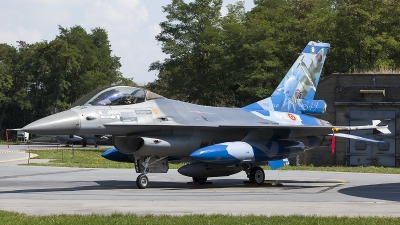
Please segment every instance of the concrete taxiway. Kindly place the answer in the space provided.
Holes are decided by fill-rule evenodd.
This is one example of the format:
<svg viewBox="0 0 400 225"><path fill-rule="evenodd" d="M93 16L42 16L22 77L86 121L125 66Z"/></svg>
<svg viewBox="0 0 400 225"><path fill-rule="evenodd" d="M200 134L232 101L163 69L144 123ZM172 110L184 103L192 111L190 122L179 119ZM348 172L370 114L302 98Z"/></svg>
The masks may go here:
<svg viewBox="0 0 400 225"><path fill-rule="evenodd" d="M249 187L242 183L247 180L244 172L227 177L208 179L213 183L208 185L188 185L190 178L182 176L175 170L171 170L166 174L148 174L150 182L148 189L137 189L135 182L137 175L133 169L95 169L18 166L17 163L26 163L26 161L8 162L0 163L0 210L14 211L35 215L62 214L110 214L116 212L142 214L160 214L181 215L194 213L199 214L210 214L219 213L223 214L290 215L294 214L311 215L364 216L385 216L400 217L400 175L327 172L286 171L265 171L268 180L282 182L283 186L265 186ZM7 153L2 153L0 157L0 161L4 158ZM0 145L0 152L5 152L4 147Z"/></svg>

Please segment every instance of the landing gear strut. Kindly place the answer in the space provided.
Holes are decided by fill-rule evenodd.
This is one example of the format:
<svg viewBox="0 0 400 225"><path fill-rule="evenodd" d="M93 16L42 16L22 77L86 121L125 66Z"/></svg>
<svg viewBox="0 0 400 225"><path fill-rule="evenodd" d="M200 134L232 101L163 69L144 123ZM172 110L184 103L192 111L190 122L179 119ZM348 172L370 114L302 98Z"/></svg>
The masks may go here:
<svg viewBox="0 0 400 225"><path fill-rule="evenodd" d="M140 172L142 173L137 177L136 182L136 184L139 189L143 189L147 188L149 181L148 177L145 175L150 172L155 172L154 170L150 171L149 166L157 163L167 158L168 157L163 157L158 159L151 162L150 163L150 159L154 156L145 156L142 165L143 166L143 170L141 172L140 166L140 161L138 158L135 162L136 172Z"/></svg>

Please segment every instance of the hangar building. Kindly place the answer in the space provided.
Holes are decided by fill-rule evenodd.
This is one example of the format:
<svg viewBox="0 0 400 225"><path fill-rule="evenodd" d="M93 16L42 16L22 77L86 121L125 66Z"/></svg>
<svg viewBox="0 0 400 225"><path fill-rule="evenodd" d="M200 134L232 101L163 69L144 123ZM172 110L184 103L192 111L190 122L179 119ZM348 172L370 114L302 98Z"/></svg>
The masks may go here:
<svg viewBox="0 0 400 225"><path fill-rule="evenodd" d="M315 99L325 100L328 106L326 113L318 117L339 126L358 125L372 125L372 120L390 120L389 125L389 129L392 134L383 136L375 133L371 130L355 131L349 132L352 134L385 141L385 144L379 144L336 137L335 154L331 154L331 146L325 147L321 147L310 150L298 157L297 163L305 165L312 164L316 166L327 165L325 166L340 165L354 166L361 165L372 165L381 166L400 167L400 144L398 140L400 129L400 74L335 74L320 81L316 94ZM296 163L296 159L290 159L291 164Z"/></svg>

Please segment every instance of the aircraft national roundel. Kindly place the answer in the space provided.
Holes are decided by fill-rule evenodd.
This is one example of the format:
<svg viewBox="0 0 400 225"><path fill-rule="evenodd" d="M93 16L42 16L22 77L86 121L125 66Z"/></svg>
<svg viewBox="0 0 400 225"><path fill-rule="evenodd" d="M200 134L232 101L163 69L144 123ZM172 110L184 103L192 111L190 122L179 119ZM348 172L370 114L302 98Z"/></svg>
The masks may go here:
<svg viewBox="0 0 400 225"><path fill-rule="evenodd" d="M288 113L289 118L293 120L294 122L296 119L296 117L292 114Z"/></svg>

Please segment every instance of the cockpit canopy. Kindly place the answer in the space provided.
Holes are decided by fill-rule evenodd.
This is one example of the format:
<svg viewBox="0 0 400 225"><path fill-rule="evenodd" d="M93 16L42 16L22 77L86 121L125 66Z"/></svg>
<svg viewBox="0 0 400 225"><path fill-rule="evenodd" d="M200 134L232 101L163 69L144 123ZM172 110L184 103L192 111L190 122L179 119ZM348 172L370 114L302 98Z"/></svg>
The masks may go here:
<svg viewBox="0 0 400 225"><path fill-rule="evenodd" d="M159 98L164 98L164 97L141 88L134 87L128 86L115 86L113 87L103 88L95 90L89 93L82 97L72 104L72 107L84 105L102 106L111 105L124 105L135 104L143 102L149 100Z"/></svg>

